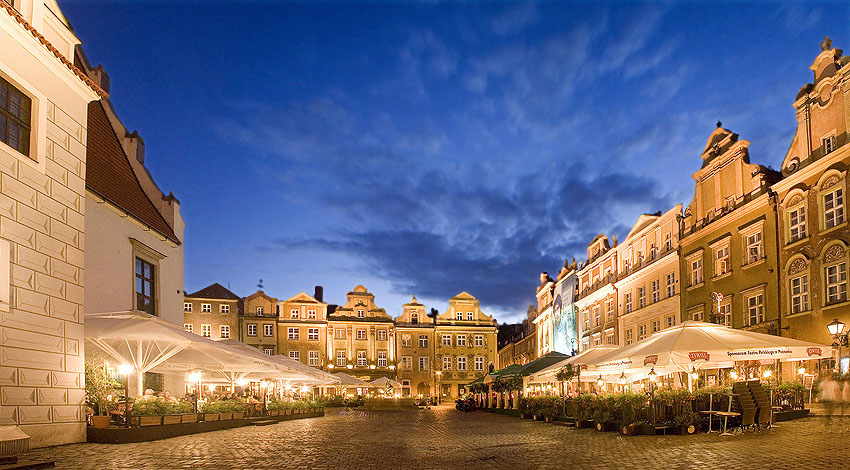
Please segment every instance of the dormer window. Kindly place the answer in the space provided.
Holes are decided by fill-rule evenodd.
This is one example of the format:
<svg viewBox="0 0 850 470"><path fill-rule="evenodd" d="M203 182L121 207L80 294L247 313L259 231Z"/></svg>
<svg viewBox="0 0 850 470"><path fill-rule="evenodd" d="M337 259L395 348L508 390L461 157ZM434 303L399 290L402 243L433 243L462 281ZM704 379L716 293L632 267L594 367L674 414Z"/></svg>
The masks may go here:
<svg viewBox="0 0 850 470"><path fill-rule="evenodd" d="M823 146L824 150L824 155L828 154L836 150L837 145L836 144L836 136L832 135L822 139Z"/></svg>
<svg viewBox="0 0 850 470"><path fill-rule="evenodd" d="M365 311L362 309L358 309L356 312L357 317L360 318L364 318L365 316Z"/></svg>
<svg viewBox="0 0 850 470"><path fill-rule="evenodd" d="M264 314L264 308L262 307L258 307L257 306L256 311L257 316L263 316Z"/></svg>
<svg viewBox="0 0 850 470"><path fill-rule="evenodd" d="M463 320L463 312L459 311L457 311L456 314L456 320Z"/></svg>
<svg viewBox="0 0 850 470"><path fill-rule="evenodd" d="M411 323L414 324L418 324L418 313L416 312L412 312L410 317L411 319Z"/></svg>

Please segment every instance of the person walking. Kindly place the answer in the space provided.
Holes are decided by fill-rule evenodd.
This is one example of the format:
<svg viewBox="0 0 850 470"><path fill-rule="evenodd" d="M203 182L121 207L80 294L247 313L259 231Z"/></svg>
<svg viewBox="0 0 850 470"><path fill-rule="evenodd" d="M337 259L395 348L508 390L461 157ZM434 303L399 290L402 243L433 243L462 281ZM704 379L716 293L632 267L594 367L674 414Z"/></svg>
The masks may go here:
<svg viewBox="0 0 850 470"><path fill-rule="evenodd" d="M821 400L824 406L826 417L826 427L830 429L833 413L834 415L836 402L841 399L841 391L838 383L834 380L832 376L827 376L821 383Z"/></svg>

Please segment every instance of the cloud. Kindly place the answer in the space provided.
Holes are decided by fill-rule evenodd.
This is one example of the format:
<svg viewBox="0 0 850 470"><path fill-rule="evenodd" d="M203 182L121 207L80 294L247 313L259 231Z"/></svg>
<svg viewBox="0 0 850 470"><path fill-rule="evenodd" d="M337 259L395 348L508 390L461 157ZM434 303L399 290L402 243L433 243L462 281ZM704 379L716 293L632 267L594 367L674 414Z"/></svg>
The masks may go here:
<svg viewBox="0 0 850 470"><path fill-rule="evenodd" d="M540 14L536 3L526 2L506 10L498 15L492 20L491 25L492 31L500 36L513 35L521 32L539 20Z"/></svg>

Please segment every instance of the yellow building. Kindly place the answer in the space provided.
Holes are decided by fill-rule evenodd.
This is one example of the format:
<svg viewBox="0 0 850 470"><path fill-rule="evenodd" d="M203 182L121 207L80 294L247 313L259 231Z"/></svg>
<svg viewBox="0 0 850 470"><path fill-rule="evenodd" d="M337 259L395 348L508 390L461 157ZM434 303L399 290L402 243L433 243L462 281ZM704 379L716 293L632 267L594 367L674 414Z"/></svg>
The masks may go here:
<svg viewBox="0 0 850 470"><path fill-rule="evenodd" d="M196 292L184 295L183 312L185 330L215 340L237 339L239 335L239 330L242 311L242 299L238 296L220 284L215 283Z"/></svg>
<svg viewBox="0 0 850 470"><path fill-rule="evenodd" d="M846 200L848 187L847 172L850 165L850 145L848 141L848 122L850 118L850 67L846 66L850 59L842 56L841 49L831 48L831 41L825 39L821 51L809 68L815 73L813 82L802 87L794 103L798 126L781 168L784 179L771 186L777 195L780 251L780 284L781 326L783 335L829 345L833 341L825 326L836 318L850 326L850 305L847 294L848 287L847 268L850 263L850 229L847 217Z"/></svg>
<svg viewBox="0 0 850 470"><path fill-rule="evenodd" d="M374 301L374 295L360 284L347 294L347 302L328 314L328 326L327 331L328 341L327 358L329 370L338 369L363 380L371 381L380 377L394 378L395 374L395 331L392 317L382 308L377 307Z"/></svg>
<svg viewBox="0 0 850 470"><path fill-rule="evenodd" d="M291 359L296 360L313 367L321 368L326 365L328 335L327 334L327 303L322 302L322 289L317 286L315 295L311 296L303 292L281 302L277 322L277 342L279 354L285 355Z"/></svg>
<svg viewBox="0 0 850 470"><path fill-rule="evenodd" d="M680 306L678 239L679 235L678 221L683 206L679 204L665 213L645 214L640 216L624 241L616 249L618 253L619 275L615 286L618 298L619 344L628 345L662 329L673 326L681 321Z"/></svg>
<svg viewBox="0 0 850 470"><path fill-rule="evenodd" d="M604 234L599 234L589 243L587 251L587 259L578 271L579 287L575 297L575 308L577 313L579 346L580 351L602 344L618 344L617 325L617 290L615 284L617 277L618 252L614 249L616 245L616 237L612 246Z"/></svg>
<svg viewBox="0 0 850 470"><path fill-rule="evenodd" d="M465 292L461 293L450 299L448 310L436 318L435 333L435 366L437 378L437 387L441 399L454 399L465 393L465 385L487 373L496 362L497 344L497 325L495 320L481 311L478 299Z"/></svg>
<svg viewBox="0 0 850 470"><path fill-rule="evenodd" d="M684 319L712 321L734 327L774 333L778 327L777 254L775 217L769 187L778 180L780 175L771 169L749 162L748 141L738 140L738 135L721 127L719 122L716 130L711 133L701 157L701 168L693 174L695 185L695 196L684 212L680 235L681 255L680 267L685 285L681 292Z"/></svg>
<svg viewBox="0 0 850 470"><path fill-rule="evenodd" d="M267 295L262 291L258 291L244 299L244 307L240 341L257 348L270 355L279 354L277 342L278 333L277 326L278 300Z"/></svg>
<svg viewBox="0 0 850 470"><path fill-rule="evenodd" d="M414 295L410 303L404 304L402 314L395 319L397 360L397 379L402 385L402 396L428 397L434 393L435 378L433 365L434 361L434 319L427 315L425 305L419 303Z"/></svg>

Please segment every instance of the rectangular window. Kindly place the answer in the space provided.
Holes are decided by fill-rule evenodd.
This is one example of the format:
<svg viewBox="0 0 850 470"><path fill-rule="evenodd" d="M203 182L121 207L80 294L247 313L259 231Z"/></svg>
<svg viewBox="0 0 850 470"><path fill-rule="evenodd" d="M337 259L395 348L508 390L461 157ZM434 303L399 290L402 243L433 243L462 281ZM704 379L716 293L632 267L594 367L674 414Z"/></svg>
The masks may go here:
<svg viewBox="0 0 850 470"><path fill-rule="evenodd" d="M382 341L387 340L387 330L382 329L378 329L380 330L377 330L377 340L378 340Z"/></svg>
<svg viewBox="0 0 850 470"><path fill-rule="evenodd" d="M467 312L467 319L468 321L472 321L474 320L474 316L473 312Z"/></svg>
<svg viewBox="0 0 850 470"><path fill-rule="evenodd" d="M136 304L136 309L153 315L157 315L155 304L155 266L139 258L135 258Z"/></svg>
<svg viewBox="0 0 850 470"><path fill-rule="evenodd" d="M357 329L356 332L356 339L359 340L363 340L367 339L367 330L365 329Z"/></svg>
<svg viewBox="0 0 850 470"><path fill-rule="evenodd" d="M632 312L632 297L630 292L628 292L624 294L625 311L627 314Z"/></svg>
<svg viewBox="0 0 850 470"><path fill-rule="evenodd" d="M597 326L601 325L601 319L600 308L598 304L597 305L593 305L592 309L594 318L594 322L595 326Z"/></svg>
<svg viewBox="0 0 850 470"><path fill-rule="evenodd" d="M461 356L457 357L457 370L460 371L466 371L467 369L467 362L466 364L467 358L464 356Z"/></svg>
<svg viewBox="0 0 850 470"><path fill-rule="evenodd" d="M321 366L320 365L320 356L319 351L308 351L308 365L315 367Z"/></svg>
<svg viewBox="0 0 850 470"><path fill-rule="evenodd" d="M339 327L335 329L335 338L338 339L342 339L346 338L346 332L345 328L341 328Z"/></svg>
<svg viewBox="0 0 850 470"><path fill-rule="evenodd" d="M248 332L248 336L257 336L257 324L248 324L248 329L247 327Z"/></svg>
<svg viewBox="0 0 850 470"><path fill-rule="evenodd" d="M832 152L837 148L836 142L836 138L833 134L833 136L829 136L822 139L824 151L824 154L828 154Z"/></svg>
<svg viewBox="0 0 850 470"><path fill-rule="evenodd" d="M474 359L474 370L476 371L480 371L484 370L484 357L480 356L476 356Z"/></svg>
<svg viewBox="0 0 850 470"><path fill-rule="evenodd" d="M605 343L611 345L615 344L614 334L612 331L611 333L607 333L605 337Z"/></svg>
<svg viewBox="0 0 850 470"><path fill-rule="evenodd" d="M675 322L675 317L673 316L669 316L667 317L666 326L667 328L674 326Z"/></svg>
<svg viewBox="0 0 850 470"><path fill-rule="evenodd" d="M309 309L307 312L307 318L310 319L316 319L316 310L312 309Z"/></svg>
<svg viewBox="0 0 850 470"><path fill-rule="evenodd" d="M791 242L805 238L807 235L806 225L805 206L801 206L788 212L789 220L789 238Z"/></svg>
<svg viewBox="0 0 850 470"><path fill-rule="evenodd" d="M336 355L336 366L343 366L343 367L347 365L346 351L344 350L337 350Z"/></svg>
<svg viewBox="0 0 850 470"><path fill-rule="evenodd" d="M452 341L451 336L450 334L443 334L441 340L441 345L444 346L450 346L452 345Z"/></svg>
<svg viewBox="0 0 850 470"><path fill-rule="evenodd" d="M639 308L643 308L646 304L646 297L645 286L642 286L638 287L638 298Z"/></svg>
<svg viewBox="0 0 850 470"><path fill-rule="evenodd" d="M666 275L666 284L667 298L675 296L676 291L675 288L675 272L672 272Z"/></svg>
<svg viewBox="0 0 850 470"><path fill-rule="evenodd" d="M378 351L377 364L378 367L386 367L387 365L387 351Z"/></svg>
<svg viewBox="0 0 850 470"><path fill-rule="evenodd" d="M412 369L412 357L410 356L403 356L401 359L401 370L404 371L411 371Z"/></svg>
<svg viewBox="0 0 850 470"><path fill-rule="evenodd" d="M184 312L192 312L192 303L184 303Z"/></svg>
<svg viewBox="0 0 850 470"><path fill-rule="evenodd" d="M419 371L428 371L429 369L429 358L427 357L419 357Z"/></svg>
<svg viewBox="0 0 850 470"><path fill-rule="evenodd" d="M201 306L201 312L204 313L210 313L211 311L211 304L207 303L202 303Z"/></svg>
<svg viewBox="0 0 850 470"><path fill-rule="evenodd" d="M646 325L639 325L638 328L638 340L642 340L646 335Z"/></svg>
<svg viewBox="0 0 850 470"><path fill-rule="evenodd" d="M294 350L288 352L288 357L293 360L298 361L300 361L300 351Z"/></svg>
<svg viewBox="0 0 850 470"><path fill-rule="evenodd" d="M221 305L220 306L220 313L223 314L227 314L230 312L229 307L229 305L223 304Z"/></svg>
<svg viewBox="0 0 850 470"><path fill-rule="evenodd" d="M266 348L264 348L264 353L270 356L274 355L274 348L268 347Z"/></svg>
<svg viewBox="0 0 850 470"><path fill-rule="evenodd" d="M669 232L665 234L665 238L664 245L665 251L668 251L672 249L672 233Z"/></svg>
<svg viewBox="0 0 850 470"><path fill-rule="evenodd" d="M211 325L209 324L202 324L201 327L201 335L208 338L211 337Z"/></svg>
<svg viewBox="0 0 850 470"><path fill-rule="evenodd" d="M463 312L459 311L457 311L456 314L456 320L463 320Z"/></svg>
<svg viewBox="0 0 850 470"><path fill-rule="evenodd" d="M308 340L319 340L319 328L308 328Z"/></svg>
<svg viewBox="0 0 850 470"><path fill-rule="evenodd" d="M749 325L755 325L764 322L764 313L763 294L757 294L747 298L747 304Z"/></svg>
<svg viewBox="0 0 850 470"><path fill-rule="evenodd" d="M701 284L703 281L703 277L702 258L698 258L690 261L690 285L693 286Z"/></svg>
<svg viewBox="0 0 850 470"><path fill-rule="evenodd" d="M631 328L625 331L625 343L626 345L630 345L633 341L633 332Z"/></svg>
<svg viewBox="0 0 850 470"><path fill-rule="evenodd" d="M287 330L287 339L291 340L295 340L299 339L299 328L297 327L289 327Z"/></svg>
<svg viewBox="0 0 850 470"><path fill-rule="evenodd" d="M293 319L299 319L300 315L300 310L298 309L291 309L290 312L290 318Z"/></svg>
<svg viewBox="0 0 850 470"><path fill-rule="evenodd" d="M692 317L694 321L703 321L703 311L696 311L692 312Z"/></svg>
<svg viewBox="0 0 850 470"><path fill-rule="evenodd" d="M412 312L410 315L412 325L413 324L418 324L418 314L417 312Z"/></svg>
<svg viewBox="0 0 850 470"><path fill-rule="evenodd" d="M360 318L365 318L365 311L361 309L360 309L358 310L357 311L357 317Z"/></svg>
<svg viewBox="0 0 850 470"><path fill-rule="evenodd" d="M32 158L30 154L31 112L31 98L23 93L0 76L0 140L25 156Z"/></svg>
<svg viewBox="0 0 850 470"><path fill-rule="evenodd" d="M733 326L732 325L731 304L727 303L720 306L720 319L723 325L729 327Z"/></svg>
<svg viewBox="0 0 850 470"><path fill-rule="evenodd" d="M839 189L823 195L824 214L825 228L830 228L838 225L844 222L843 197L843 189Z"/></svg>
<svg viewBox="0 0 850 470"><path fill-rule="evenodd" d="M479 347L483 347L484 345L484 336L482 335L475 335L474 338L474 346Z"/></svg>
<svg viewBox="0 0 850 470"><path fill-rule="evenodd" d="M452 369L452 358L449 356L444 356L442 359L442 370L447 371L451 371Z"/></svg>
<svg viewBox="0 0 850 470"><path fill-rule="evenodd" d="M357 351L356 356L356 366L359 367L363 367L367 366L367 355L366 351Z"/></svg>
<svg viewBox="0 0 850 470"><path fill-rule="evenodd" d="M832 303L844 301L847 297L847 283L846 262L826 267L826 283L827 303Z"/></svg>
<svg viewBox="0 0 850 470"><path fill-rule="evenodd" d="M259 316L263 316L264 314L264 307L257 307L256 310L256 315Z"/></svg>
<svg viewBox="0 0 850 470"><path fill-rule="evenodd" d="M613 321L614 319L614 300L610 299L607 301L606 308L607 311L606 316L606 321Z"/></svg>
<svg viewBox="0 0 850 470"><path fill-rule="evenodd" d="M791 309L792 314L804 312L809 310L808 280L807 275L803 275L798 277L790 279Z"/></svg>
<svg viewBox="0 0 850 470"><path fill-rule="evenodd" d="M456 345L460 347L462 346L466 346L466 335L462 334L460 334L456 336Z"/></svg>
<svg viewBox="0 0 850 470"><path fill-rule="evenodd" d="M184 329L186 332L193 333L193 324L190 323L186 324L184 322Z"/></svg>
<svg viewBox="0 0 850 470"><path fill-rule="evenodd" d="M220 328L220 337L223 339L229 339L230 337L230 326L226 325L221 325Z"/></svg>
<svg viewBox="0 0 850 470"><path fill-rule="evenodd" d="M264 324L264 336L269 337L273 336L273 331L274 325L270 324Z"/></svg>
<svg viewBox="0 0 850 470"><path fill-rule="evenodd" d="M409 348L412 347L412 340L411 335L407 334L403 334L402 336L401 334L401 346L405 348Z"/></svg>
<svg viewBox="0 0 850 470"><path fill-rule="evenodd" d="M747 255L746 264L753 263L762 259L763 257L763 246L762 233L761 231L746 236L747 250Z"/></svg>
<svg viewBox="0 0 850 470"><path fill-rule="evenodd" d="M418 339L419 347L422 348L427 348L428 346L428 336L426 335L419 335L419 341Z"/></svg>
<svg viewBox="0 0 850 470"><path fill-rule="evenodd" d="M652 298L652 302L654 303L659 301L660 299L660 280L656 279L651 282Z"/></svg>
<svg viewBox="0 0 850 470"><path fill-rule="evenodd" d="M652 325L652 332L654 333L660 330L661 328L661 321L659 320L653 320Z"/></svg>
<svg viewBox="0 0 850 470"><path fill-rule="evenodd" d="M722 247L715 250L715 276L723 275L729 272L731 267L729 261L730 254L729 253L729 246L727 245Z"/></svg>

